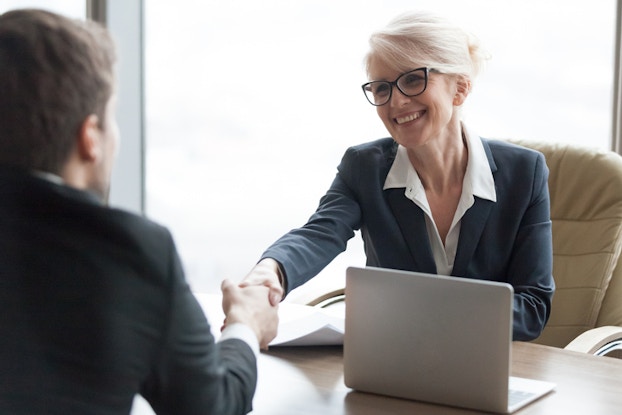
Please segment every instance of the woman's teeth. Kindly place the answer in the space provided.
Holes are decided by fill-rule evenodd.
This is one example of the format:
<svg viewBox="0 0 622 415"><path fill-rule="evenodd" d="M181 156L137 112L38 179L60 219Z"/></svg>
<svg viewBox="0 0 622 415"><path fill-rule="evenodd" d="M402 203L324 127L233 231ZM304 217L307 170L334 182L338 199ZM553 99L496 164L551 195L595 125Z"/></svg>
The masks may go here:
<svg viewBox="0 0 622 415"><path fill-rule="evenodd" d="M419 112L403 117L396 118L396 120L398 124L402 124L408 122L418 119L421 115L421 114L422 113Z"/></svg>

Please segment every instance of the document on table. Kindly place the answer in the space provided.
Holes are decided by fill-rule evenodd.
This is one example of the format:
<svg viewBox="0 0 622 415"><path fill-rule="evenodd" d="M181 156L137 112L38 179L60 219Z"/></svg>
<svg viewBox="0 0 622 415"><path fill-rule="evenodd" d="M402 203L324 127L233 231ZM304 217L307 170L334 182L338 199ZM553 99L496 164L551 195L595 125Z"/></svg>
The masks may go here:
<svg viewBox="0 0 622 415"><path fill-rule="evenodd" d="M269 346L308 346L343 345L345 320L344 308L337 308L333 311L299 304L284 302L279 304L279 325L277 337L271 342ZM194 293L204 311L211 326L213 335L218 338L220 334L220 327L225 318L221 306L222 296L215 294Z"/></svg>

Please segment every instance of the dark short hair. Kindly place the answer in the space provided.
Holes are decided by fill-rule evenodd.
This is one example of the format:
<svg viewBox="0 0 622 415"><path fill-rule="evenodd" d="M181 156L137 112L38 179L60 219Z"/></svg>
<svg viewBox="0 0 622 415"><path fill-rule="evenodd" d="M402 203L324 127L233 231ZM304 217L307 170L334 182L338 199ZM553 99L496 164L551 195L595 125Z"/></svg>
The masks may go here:
<svg viewBox="0 0 622 415"><path fill-rule="evenodd" d="M91 114L97 115L102 129L104 124L105 109L114 89L114 66L116 59L113 41L105 28L95 22L75 20L47 11L30 9L8 11L0 16L0 165L7 165L30 170L38 170L59 174L75 145L78 132L84 120Z"/></svg>

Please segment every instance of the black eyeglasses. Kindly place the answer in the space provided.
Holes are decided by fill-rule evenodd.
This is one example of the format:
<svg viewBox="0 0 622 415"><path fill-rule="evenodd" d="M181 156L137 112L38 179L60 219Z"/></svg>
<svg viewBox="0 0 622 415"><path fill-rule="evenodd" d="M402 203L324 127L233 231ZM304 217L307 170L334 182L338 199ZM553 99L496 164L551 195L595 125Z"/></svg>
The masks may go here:
<svg viewBox="0 0 622 415"><path fill-rule="evenodd" d="M434 70L426 67L422 67L403 73L394 82L386 81L374 81L363 84L362 88L368 101L375 106L382 106L389 102L392 96L393 86L396 86L399 91L404 95L408 97L413 97L421 94L426 90L427 86L429 73Z"/></svg>

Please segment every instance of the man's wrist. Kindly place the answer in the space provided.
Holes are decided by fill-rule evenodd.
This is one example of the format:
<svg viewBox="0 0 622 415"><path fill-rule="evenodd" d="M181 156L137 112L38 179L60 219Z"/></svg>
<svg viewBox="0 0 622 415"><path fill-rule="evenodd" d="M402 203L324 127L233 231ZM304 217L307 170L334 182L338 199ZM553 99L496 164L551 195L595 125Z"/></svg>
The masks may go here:
<svg viewBox="0 0 622 415"><path fill-rule="evenodd" d="M219 341L223 341L229 339L239 339L243 341L249 345L254 352L255 356L259 356L259 341L256 333L251 327L244 323L238 322L231 324L227 325L220 335Z"/></svg>

